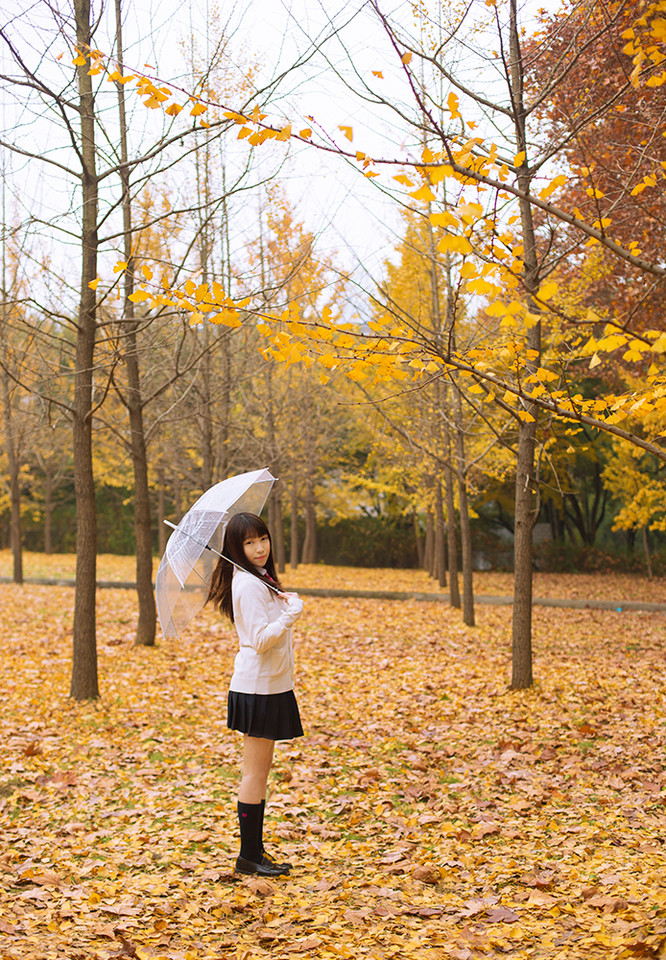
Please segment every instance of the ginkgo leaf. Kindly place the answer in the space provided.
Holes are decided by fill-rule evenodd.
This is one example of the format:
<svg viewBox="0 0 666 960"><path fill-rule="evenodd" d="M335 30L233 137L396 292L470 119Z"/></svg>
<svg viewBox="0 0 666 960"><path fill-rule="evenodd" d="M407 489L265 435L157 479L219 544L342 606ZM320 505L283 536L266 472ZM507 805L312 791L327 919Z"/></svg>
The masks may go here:
<svg viewBox="0 0 666 960"><path fill-rule="evenodd" d="M460 220L456 215L449 211L443 211L441 212L432 214L428 217L431 223L436 226L449 226L460 227Z"/></svg>
<svg viewBox="0 0 666 960"><path fill-rule="evenodd" d="M537 298L541 301L549 301L557 293L558 285L555 281L551 281L544 284L538 291Z"/></svg>
<svg viewBox="0 0 666 960"><path fill-rule="evenodd" d="M150 298L149 292L144 289L140 288L129 296L129 300L135 303L142 302Z"/></svg>
<svg viewBox="0 0 666 960"><path fill-rule="evenodd" d="M442 238L437 245L437 249L441 252L452 252L464 254L473 252L472 246L467 237L451 234Z"/></svg>
<svg viewBox="0 0 666 960"><path fill-rule="evenodd" d="M353 138L353 127L345 125L341 125L337 128L342 131L346 138L351 142Z"/></svg>
<svg viewBox="0 0 666 960"><path fill-rule="evenodd" d="M408 65L411 61L413 56L412 52L408 51L401 56L401 61L404 65Z"/></svg>
<svg viewBox="0 0 666 960"><path fill-rule="evenodd" d="M415 200L422 201L434 201L436 197L431 188L426 184L425 184L417 190L409 193L409 196Z"/></svg>
<svg viewBox="0 0 666 960"><path fill-rule="evenodd" d="M447 106L449 111L451 115L451 119L460 118L459 105L459 98L453 91L449 93L447 100Z"/></svg>

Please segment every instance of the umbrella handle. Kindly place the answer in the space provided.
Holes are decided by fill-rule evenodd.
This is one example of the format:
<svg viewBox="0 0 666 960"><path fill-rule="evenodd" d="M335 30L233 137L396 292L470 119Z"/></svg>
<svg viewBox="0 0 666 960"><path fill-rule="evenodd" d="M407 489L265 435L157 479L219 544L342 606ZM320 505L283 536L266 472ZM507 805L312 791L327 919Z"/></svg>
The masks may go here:
<svg viewBox="0 0 666 960"><path fill-rule="evenodd" d="M180 530L178 526L170 521L165 519L163 522L168 526L179 532L214 554L230 563L237 569L247 572L244 568L209 545L204 543L185 531ZM279 596L281 595L280 589L271 585L268 581L263 581L269 588Z"/></svg>

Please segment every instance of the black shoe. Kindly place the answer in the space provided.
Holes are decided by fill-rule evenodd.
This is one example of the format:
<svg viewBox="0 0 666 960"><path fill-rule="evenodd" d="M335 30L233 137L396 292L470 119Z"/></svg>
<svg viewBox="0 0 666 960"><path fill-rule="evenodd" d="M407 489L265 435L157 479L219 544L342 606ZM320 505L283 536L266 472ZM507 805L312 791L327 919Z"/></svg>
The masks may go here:
<svg viewBox="0 0 666 960"><path fill-rule="evenodd" d="M293 864L286 862L278 862L270 855L263 851L262 860L264 863L268 863L274 866L289 870L293 869Z"/></svg>
<svg viewBox="0 0 666 960"><path fill-rule="evenodd" d="M236 861L235 870L238 873L271 877L275 877L288 874L289 870L286 866L274 863L263 856L261 862L255 862L242 857L238 856Z"/></svg>

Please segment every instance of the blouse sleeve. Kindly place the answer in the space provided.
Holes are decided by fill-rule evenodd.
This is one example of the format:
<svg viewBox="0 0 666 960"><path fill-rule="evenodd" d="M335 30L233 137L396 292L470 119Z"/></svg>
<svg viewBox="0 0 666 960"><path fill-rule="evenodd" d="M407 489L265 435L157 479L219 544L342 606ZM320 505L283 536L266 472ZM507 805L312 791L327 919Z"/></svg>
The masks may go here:
<svg viewBox="0 0 666 960"><path fill-rule="evenodd" d="M272 601L268 589L259 583L246 582L239 586L235 612L235 619L237 626L242 628L242 640L248 643L259 653L264 653L276 644L287 632L303 611L303 601L297 597L290 597L286 600L280 599L278 609Z"/></svg>

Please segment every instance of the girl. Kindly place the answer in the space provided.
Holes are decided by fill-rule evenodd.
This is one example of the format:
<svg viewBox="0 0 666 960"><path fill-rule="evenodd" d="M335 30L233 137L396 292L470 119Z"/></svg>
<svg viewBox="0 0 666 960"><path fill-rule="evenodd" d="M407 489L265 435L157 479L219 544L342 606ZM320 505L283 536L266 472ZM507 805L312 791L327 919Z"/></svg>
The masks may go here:
<svg viewBox="0 0 666 960"><path fill-rule="evenodd" d="M243 771L238 796L238 813L241 841L240 853L236 861L236 872L276 877L288 873L292 864L275 862L263 849L263 823L268 775L272 764L275 741L290 739L303 735L299 712L293 689L293 658L291 626L302 613L303 603L296 593L282 593L276 573L269 530L260 517L249 513L240 513L233 516L226 527L222 557L218 560L207 599L236 625L240 648L236 656L228 699L228 727L243 732ZM281 590L277 594L271 587Z"/></svg>

